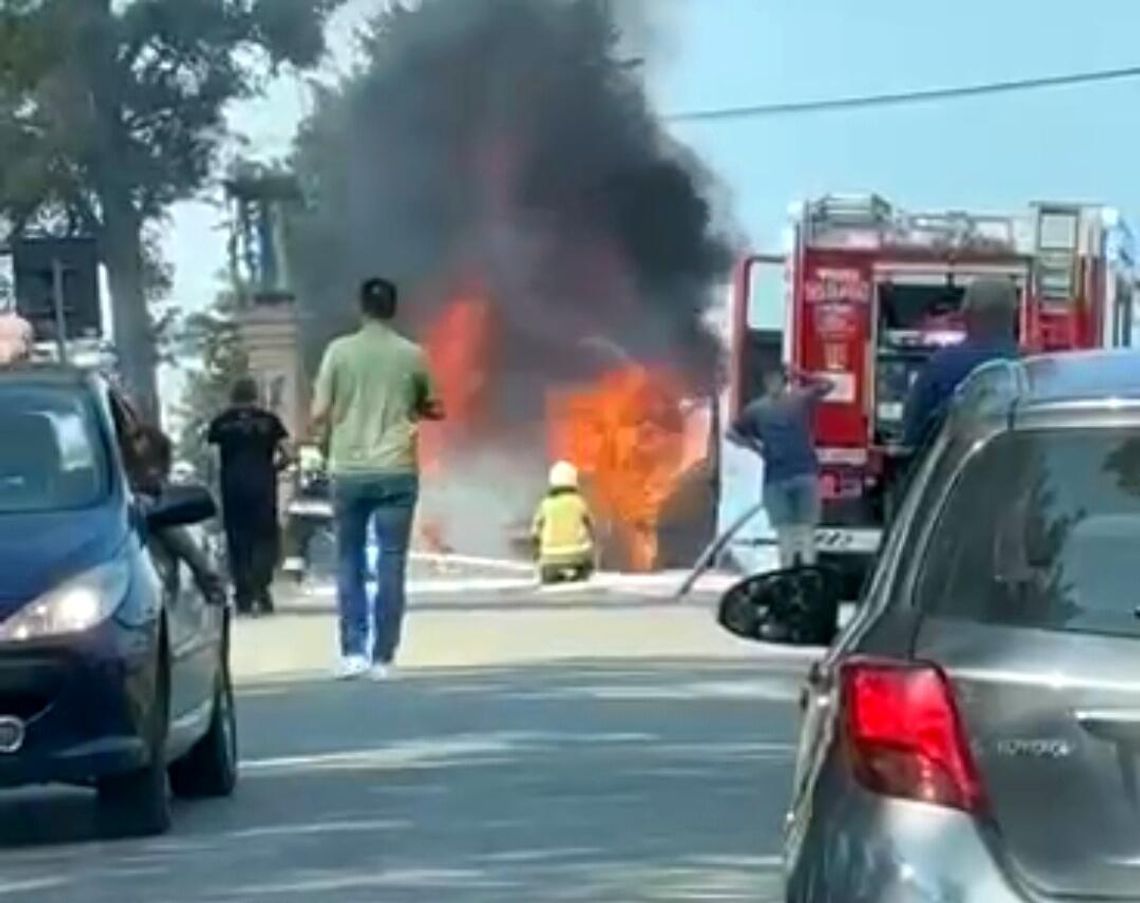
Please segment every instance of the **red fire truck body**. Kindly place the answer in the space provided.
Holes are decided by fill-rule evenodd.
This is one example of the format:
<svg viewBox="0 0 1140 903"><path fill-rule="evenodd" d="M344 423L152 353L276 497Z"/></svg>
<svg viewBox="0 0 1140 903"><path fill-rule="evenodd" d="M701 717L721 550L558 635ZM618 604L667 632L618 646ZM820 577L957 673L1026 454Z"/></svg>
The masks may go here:
<svg viewBox="0 0 1140 903"><path fill-rule="evenodd" d="M815 439L821 463L824 517L819 539L821 550L860 571L877 549L894 461L901 451L903 403L917 373L938 348L964 339L960 308L966 285L982 277L1009 278L1019 290L1018 332L1021 349L1034 352L1131 345L1133 328L1134 251L1131 233L1113 210L1097 206L1041 203L1011 215L981 215L955 211L915 213L899 210L878 196L829 196L796 206L785 254L749 257L739 269L734 290L731 332L731 373L728 412L732 416L760 391L762 371L779 360L829 378L835 387L816 415ZM756 473L744 478L738 463L733 474L721 473L722 523L728 517L725 495L757 497ZM763 546L760 522L734 542L734 548Z"/></svg>

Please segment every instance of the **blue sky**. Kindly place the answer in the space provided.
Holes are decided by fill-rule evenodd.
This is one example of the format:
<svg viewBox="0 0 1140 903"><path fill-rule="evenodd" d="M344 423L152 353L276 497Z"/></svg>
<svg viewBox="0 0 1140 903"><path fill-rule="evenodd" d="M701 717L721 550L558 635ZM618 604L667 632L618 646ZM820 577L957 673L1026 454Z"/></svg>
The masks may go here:
<svg viewBox="0 0 1140 903"><path fill-rule="evenodd" d="M755 248L776 247L789 201L827 191L877 190L901 205L1004 209L1043 199L1095 201L1113 204L1140 221L1140 184L1137 154L1140 135L1140 80L891 108L703 123L670 124L670 131L696 151L721 184L735 221ZM1045 75L1140 63L1140 3L1135 0L959 0L939 3L910 0L640 0L658 19L645 76L662 113L753 103L824 98ZM193 203L180 207L172 221L169 250L177 271L176 298L187 307L209 302L225 252L216 209ZM295 82L276 85L270 98L236 109L233 121L263 154L283 153L304 106L304 92ZM352 23L381 0L353 0L337 24L338 66L346 61Z"/></svg>
<svg viewBox="0 0 1140 903"><path fill-rule="evenodd" d="M674 133L693 146L732 193L735 213L755 243L776 242L788 201L824 191L878 190L902 205L1007 208L1043 198L1108 202L1140 217L1137 150L1140 80L902 107L675 126ZM665 110L868 94L1130 65L1140 62L1140 4L1132 0L959 0L939 3L893 0L681 0L672 33L678 63L660 72L653 90Z"/></svg>

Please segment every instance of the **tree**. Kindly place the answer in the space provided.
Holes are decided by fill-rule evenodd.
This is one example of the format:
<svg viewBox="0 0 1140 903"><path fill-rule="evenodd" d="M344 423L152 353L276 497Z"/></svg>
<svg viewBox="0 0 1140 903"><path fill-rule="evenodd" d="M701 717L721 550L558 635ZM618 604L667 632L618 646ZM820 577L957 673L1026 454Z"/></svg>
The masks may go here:
<svg viewBox="0 0 1140 903"><path fill-rule="evenodd" d="M109 278L117 339L125 378L144 410L157 411L155 338L147 307L149 276L156 271L154 233L173 203L193 196L207 185L226 137L225 112L231 101L254 96L282 66L310 67L323 56L325 20L343 0L135 0L127 4L105 0L4 0L0 26L0 206L14 231L35 226L61 231L85 231L97 237Z"/></svg>
<svg viewBox="0 0 1140 903"><path fill-rule="evenodd" d="M177 346L182 355L200 362L201 366L188 372L187 383L178 410L183 424L178 443L179 458L192 465L200 475L211 473L213 457L205 439L209 423L228 403L230 391L235 381L249 372L249 363L235 317L237 302L233 294L221 294L210 311L190 315L185 320L177 338Z"/></svg>
<svg viewBox="0 0 1140 903"><path fill-rule="evenodd" d="M28 13L38 5L34 0L8 0L0 6L0 79L8 91L32 88L45 69L45 64L51 58L50 47L50 33L38 23L28 18Z"/></svg>

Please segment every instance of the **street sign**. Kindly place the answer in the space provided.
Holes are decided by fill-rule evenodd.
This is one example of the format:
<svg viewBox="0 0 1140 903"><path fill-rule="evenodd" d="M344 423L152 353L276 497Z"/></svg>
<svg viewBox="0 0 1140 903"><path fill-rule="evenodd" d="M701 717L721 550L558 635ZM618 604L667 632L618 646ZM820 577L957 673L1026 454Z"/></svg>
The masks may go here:
<svg viewBox="0 0 1140 903"><path fill-rule="evenodd" d="M95 241L90 238L25 237L13 241L12 252L17 312L32 324L37 340L54 342L99 338L103 334L98 280L99 256Z"/></svg>

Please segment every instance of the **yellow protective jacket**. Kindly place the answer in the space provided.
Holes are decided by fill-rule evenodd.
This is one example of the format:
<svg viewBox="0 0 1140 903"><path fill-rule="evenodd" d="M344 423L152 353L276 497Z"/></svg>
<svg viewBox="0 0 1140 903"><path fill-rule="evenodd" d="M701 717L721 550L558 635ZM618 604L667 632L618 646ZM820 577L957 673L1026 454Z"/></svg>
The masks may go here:
<svg viewBox="0 0 1140 903"><path fill-rule="evenodd" d="M579 492L572 490L554 490L542 500L534 517L532 532L537 542L539 559L542 564L554 564L586 562L592 561L594 550L592 521L587 504Z"/></svg>

